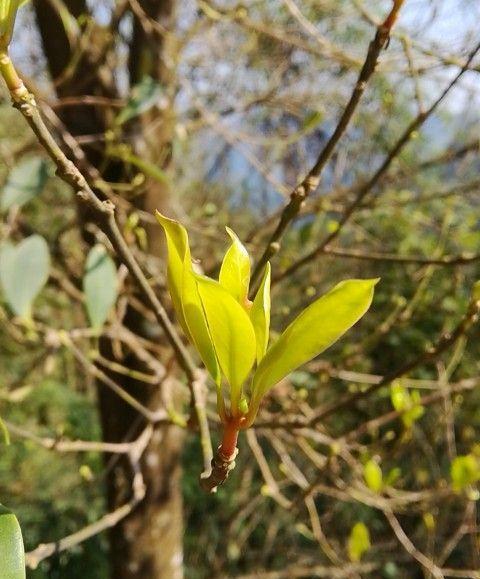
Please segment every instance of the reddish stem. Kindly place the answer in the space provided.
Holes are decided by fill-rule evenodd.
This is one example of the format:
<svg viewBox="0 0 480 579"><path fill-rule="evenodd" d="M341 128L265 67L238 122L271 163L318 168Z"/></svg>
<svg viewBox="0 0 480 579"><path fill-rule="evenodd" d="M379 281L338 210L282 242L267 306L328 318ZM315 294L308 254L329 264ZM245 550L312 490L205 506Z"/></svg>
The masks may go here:
<svg viewBox="0 0 480 579"><path fill-rule="evenodd" d="M394 0L394 5L391 10L390 14L387 17L382 26L385 30L389 33L398 17L398 14L405 0Z"/></svg>
<svg viewBox="0 0 480 579"><path fill-rule="evenodd" d="M222 441L219 449L219 453L224 460L228 461L234 456L237 446L238 437L239 431L239 425L237 420L231 420L225 423Z"/></svg>

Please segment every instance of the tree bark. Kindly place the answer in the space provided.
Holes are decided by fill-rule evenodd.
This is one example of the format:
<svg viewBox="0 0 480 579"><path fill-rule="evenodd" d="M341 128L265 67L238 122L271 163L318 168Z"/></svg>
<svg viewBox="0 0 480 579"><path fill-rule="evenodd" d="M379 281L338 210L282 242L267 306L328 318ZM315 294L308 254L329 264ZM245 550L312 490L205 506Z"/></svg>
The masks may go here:
<svg viewBox="0 0 480 579"><path fill-rule="evenodd" d="M111 530L110 538L112 579L181 579L183 575L183 522L180 459L183 437L177 427L165 427L156 430L142 461L142 469L147 490L145 499L134 513ZM55 86L58 97L90 95L115 97L114 74L99 59L103 47L92 43L71 74L64 74L71 61L72 49L61 22L48 0L35 0L35 8L44 50L52 80L63 79ZM138 18L134 16L129 62L129 73L132 86L147 74L161 84L167 97L172 96L174 75L173 58L165 54L171 49L164 38L145 30ZM166 168L170 160L170 145L174 123L171 106L149 113L148 128L135 121L128 126L130 140L139 155ZM138 415L111 391L98 384L99 412L105 441L117 442L134 439L144 425ZM103 110L84 106L66 108L61 118L72 135L100 134L108 127ZM107 462L107 496L109 509L113 510L130 498L132 475L130 466L125 458ZM162 390L113 373L114 380L152 410L161 405ZM146 16L161 23L167 29L174 25L174 0L144 0L139 3ZM89 161L103 173L105 180L120 182L129 172L122 162L104 163L104 151L98 148L86 150ZM147 182L144 195L137 201L145 210L164 209L171 193L165 183ZM117 359L112 343L102 338L101 346L102 354L131 368L142 369L142 363L131 353L127 359ZM131 332L141 335L146 321L129 307L124 323ZM75 17L88 13L85 0L66 0L65 4ZM152 254L161 250L157 230L147 231ZM89 216L82 212L78 217L86 241L91 241L87 228ZM152 131L152 114L159 129ZM94 36L101 43L106 35Z"/></svg>

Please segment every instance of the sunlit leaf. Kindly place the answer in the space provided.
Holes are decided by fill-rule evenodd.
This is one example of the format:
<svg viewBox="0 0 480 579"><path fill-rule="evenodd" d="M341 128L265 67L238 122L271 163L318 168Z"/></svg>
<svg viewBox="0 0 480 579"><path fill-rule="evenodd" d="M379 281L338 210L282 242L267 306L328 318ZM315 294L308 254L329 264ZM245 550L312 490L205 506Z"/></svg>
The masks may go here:
<svg viewBox="0 0 480 579"><path fill-rule="evenodd" d="M0 0L0 47L3 48L7 47L10 41L18 8L27 3L30 0Z"/></svg>
<svg viewBox="0 0 480 579"><path fill-rule="evenodd" d="M5 244L0 251L0 281L6 301L14 313L25 319L31 318L31 309L35 299L48 280L50 265L49 249L46 240L37 234L25 239L17 245Z"/></svg>
<svg viewBox="0 0 480 579"><path fill-rule="evenodd" d="M228 226L226 229L232 240L232 244L225 255L222 264L219 277L219 282L242 306L246 306L250 280L250 260L248 252L234 232Z"/></svg>
<svg viewBox="0 0 480 579"><path fill-rule="evenodd" d="M0 504L0 574L2 579L25 579L26 575L25 570L25 559L23 542L21 530L18 521L14 514Z"/></svg>
<svg viewBox="0 0 480 579"><path fill-rule="evenodd" d="M262 281L256 295L250 312L250 316L254 329L256 337L256 354L258 364L264 356L267 349L269 339L270 319L271 302L270 297L271 269L270 263L267 263Z"/></svg>
<svg viewBox="0 0 480 579"><path fill-rule="evenodd" d="M420 393L416 390L408 391L398 380L391 385L391 398L392 404L397 411L402 413L402 421L407 428L410 428L414 423L416 421L423 416L425 410L421 402L421 398Z"/></svg>
<svg viewBox="0 0 480 579"><path fill-rule="evenodd" d="M253 408L257 409L262 398L268 390L295 369L317 356L334 343L365 314L372 302L374 287L378 279L369 280L347 280L340 283L331 290L308 307L290 324L277 341L268 350L257 369L252 383L252 398Z"/></svg>
<svg viewBox="0 0 480 579"><path fill-rule="evenodd" d="M459 491L464 489L468 486L477 482L480 481L480 460L472 454L457 456L452 462L450 470L450 473L454 490Z"/></svg>
<svg viewBox="0 0 480 579"><path fill-rule="evenodd" d="M92 328L99 330L102 328L110 313L116 301L118 293L118 283L116 266L103 245L96 245L90 251L87 258L83 283L88 317Z"/></svg>
<svg viewBox="0 0 480 579"><path fill-rule="evenodd" d="M367 486L374 492L378 493L382 491L384 485L383 480L383 475L381 467L373 460L369 460L364 466L363 473L364 479Z"/></svg>
<svg viewBox="0 0 480 579"><path fill-rule="evenodd" d="M202 360L217 385L220 383L220 371L214 347L198 292L197 284L193 272L187 232L183 226L176 221L166 217L157 211L156 216L166 235L168 254L167 277L168 287L179 322L187 336L197 349Z"/></svg>
<svg viewBox="0 0 480 579"><path fill-rule="evenodd" d="M168 218L157 211L156 216L157 220L164 230L166 237L168 254L167 273L167 277L168 289L172 299L176 314L180 324L187 335L191 340L191 336L186 323L182 304L182 300L184 263L191 260L187 230L181 224L174 220Z"/></svg>
<svg viewBox="0 0 480 579"><path fill-rule="evenodd" d="M249 316L233 297L217 282L206 277L197 275L196 278L199 292L220 366L231 388L231 397L232 409L238 409L242 391L242 386L253 365L256 353L255 334Z"/></svg>
<svg viewBox="0 0 480 579"><path fill-rule="evenodd" d="M1 197L0 207L4 212L14 206L21 207L37 196L42 193L50 175L49 170L49 166L45 159L38 157L31 157L22 160L13 168L9 175Z"/></svg>
<svg viewBox="0 0 480 579"><path fill-rule="evenodd" d="M422 517L424 524L428 531L433 532L436 526L436 523L435 516L430 512L425 512Z"/></svg>
<svg viewBox="0 0 480 579"><path fill-rule="evenodd" d="M359 562L363 556L371 547L370 534L368 529L365 524L361 522L357 522L353 527L349 536L347 548L349 557L352 562Z"/></svg>

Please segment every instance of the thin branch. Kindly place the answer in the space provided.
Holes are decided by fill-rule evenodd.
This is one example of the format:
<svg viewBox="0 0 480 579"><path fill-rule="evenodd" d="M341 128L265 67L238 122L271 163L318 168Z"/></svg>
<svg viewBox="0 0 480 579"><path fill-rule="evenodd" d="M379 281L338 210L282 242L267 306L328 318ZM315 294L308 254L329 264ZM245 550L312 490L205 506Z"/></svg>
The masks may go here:
<svg viewBox="0 0 480 579"><path fill-rule="evenodd" d="M433 265L444 266L453 266L468 265L480 261L480 254L447 255L436 258L429 258L421 256L412 256L400 255L392 253L372 252L365 253L360 251L341 248L334 248L327 246L322 249L322 254L350 259L354 259L368 261L375 261L406 264Z"/></svg>
<svg viewBox="0 0 480 579"><path fill-rule="evenodd" d="M59 540L59 541L46 544L41 544L34 550L26 554L26 566L35 570L42 561L54 555L63 551L68 550L105 531L115 526L122 520L128 516L144 498L146 493L146 489L139 462L151 439L153 432L153 427L149 424L132 446L129 452L129 456L134 474L132 486L133 495L129 501L112 512L105 515L97 521L70 535Z"/></svg>
<svg viewBox="0 0 480 579"><path fill-rule="evenodd" d="M254 289L266 264L280 250L280 243L287 228L296 217L305 201L317 188L323 171L341 138L351 121L367 85L375 70L381 50L387 45L391 29L396 19L403 0L395 0L393 8L384 22L377 28L375 36L369 46L368 52L349 101L344 110L335 130L321 152L315 164L304 179L296 186L290 196L290 201L284 209L277 226L269 240L266 248L254 269L251 282Z"/></svg>
<svg viewBox="0 0 480 579"><path fill-rule="evenodd" d="M283 272L272 280L272 283L276 283L291 275L323 253L325 248L335 239L339 236L345 225L350 219L362 203L367 195L371 192L387 172L393 162L410 141L412 137L435 111L469 68L470 64L480 50L480 42L470 54L465 64L459 72L427 110L421 111L413 121L409 125L385 158L381 165L370 179L363 185L359 189L353 201L347 206L339 220L338 227L331 233L313 250L305 256L293 264Z"/></svg>
<svg viewBox="0 0 480 579"><path fill-rule="evenodd" d="M177 360L187 376L192 398L199 396L199 389L194 387L195 381L199 379L200 374L176 330L121 233L115 217L115 207L111 201L102 201L94 192L83 175L67 157L57 143L43 120L33 94L29 92L13 66L8 54L0 54L0 71L10 92L14 107L20 111L43 147L57 167L57 175L75 190L78 196L90 209L122 261L128 269L163 330L176 355ZM196 417L201 427L202 435L206 437L202 442L202 448L206 454L205 463L212 453L209 428L203 402L195 402L193 406L197 412Z"/></svg>

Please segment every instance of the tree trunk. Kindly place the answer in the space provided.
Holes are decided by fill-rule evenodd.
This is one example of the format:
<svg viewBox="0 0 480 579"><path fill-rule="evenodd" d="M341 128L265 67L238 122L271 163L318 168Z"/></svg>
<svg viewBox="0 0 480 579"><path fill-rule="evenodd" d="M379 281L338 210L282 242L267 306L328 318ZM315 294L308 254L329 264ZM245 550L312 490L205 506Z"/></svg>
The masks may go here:
<svg viewBox="0 0 480 579"><path fill-rule="evenodd" d="M180 579L183 575L183 523L180 458L183 436L177 427L163 427L156 430L142 460L142 469L146 486L146 497L133 513L113 529L110 535L111 559L111 575L113 579ZM71 61L71 47L60 20L48 0L36 0L35 7L44 50L52 79L64 79L55 87L59 97L90 95L113 97L116 93L113 72L105 65L104 44L108 42L108 34L92 34L88 50L73 72L64 74ZM146 31L138 19L134 18L128 68L132 85L147 75L161 83L167 97L172 96L174 73L172 65L166 66L165 54L171 47L157 34ZM144 425L137 413L103 385L98 386L99 411L105 441L116 442L134 439ZM170 144L173 127L173 117L169 106L161 111L155 110L155 124L159 129L152 132L150 123L147 139L141 124L129 125L130 139L139 155L166 168L170 158ZM115 458L107 462L107 485L108 507L112 510L130 498L132 477L131 468L127 460ZM66 108L62 115L62 120L73 135L102 134L107 126L103 110L84 106ZM111 374L116 382L150 408L155 409L161 405L161 390L118 374ZM174 6L173 0L144 0L139 3L148 18L158 21L166 28L172 27ZM89 160L98 170L105 166L104 179L119 183L129 172L122 162L104 163L104 151L97 149L85 150ZM169 190L165 184L147 182L145 193L138 203L146 210L163 209L168 202ZM142 363L131 353L127 359L116 359L112 343L102 338L101 348L102 354L131 368L142 368ZM134 333L141 335L145 320L129 308L123 323ZM65 4L75 17L88 13L85 0L66 0ZM148 233L152 253L159 251L160 245L155 229ZM91 241L87 228L89 216L82 212L78 217L86 240Z"/></svg>

